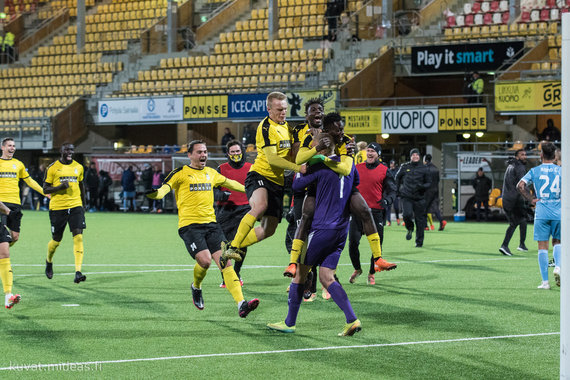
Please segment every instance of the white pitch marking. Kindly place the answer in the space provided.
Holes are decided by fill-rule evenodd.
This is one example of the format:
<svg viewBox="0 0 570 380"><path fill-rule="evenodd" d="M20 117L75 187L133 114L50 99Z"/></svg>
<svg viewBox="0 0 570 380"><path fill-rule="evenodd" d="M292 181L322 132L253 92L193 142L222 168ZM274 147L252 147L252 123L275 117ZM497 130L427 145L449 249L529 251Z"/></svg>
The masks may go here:
<svg viewBox="0 0 570 380"><path fill-rule="evenodd" d="M391 343L363 345L339 346L317 347L283 350L261 351L253 351L226 353L202 354L178 356L113 360L67 363L39 364L34 364L34 368L44 368L57 367L64 364L80 366L80 365L129 363L134 362L158 361L215 357L261 355L298 352L322 351L333 350L368 348L377 348L399 346L461 342L480 341L484 340L505 339L522 338L555 335L559 335L561 332L548 332L543 333L508 335L484 337L462 338L442 340L435 340ZM26 369L26 366L13 366L9 367L1 367L0 370L19 370Z"/></svg>
<svg viewBox="0 0 570 380"><path fill-rule="evenodd" d="M78 307L81 305L77 304L63 304L60 306L65 307Z"/></svg>

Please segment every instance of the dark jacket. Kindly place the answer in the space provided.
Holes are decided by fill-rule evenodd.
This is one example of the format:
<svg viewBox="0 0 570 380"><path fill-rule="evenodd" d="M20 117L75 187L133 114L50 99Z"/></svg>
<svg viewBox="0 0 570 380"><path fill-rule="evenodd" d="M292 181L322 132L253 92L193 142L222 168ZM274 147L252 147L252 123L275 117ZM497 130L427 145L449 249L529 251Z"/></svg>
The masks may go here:
<svg viewBox="0 0 570 380"><path fill-rule="evenodd" d="M431 186L431 181L429 172L427 167L418 161L419 162L409 162L402 165L396 176L396 183L400 197L415 200L419 200L424 198L425 193Z"/></svg>
<svg viewBox="0 0 570 380"><path fill-rule="evenodd" d="M431 186L426 192L426 197L430 198L438 195L439 191L439 186L440 178L439 169L431 162L430 162L425 165L428 170L430 178Z"/></svg>
<svg viewBox="0 0 570 380"><path fill-rule="evenodd" d="M526 174L526 166L520 161L515 158L511 158L507 161L508 165L505 172L502 193L503 201L503 205L505 202L510 203L515 203L519 202L523 199L521 194L517 191L516 187L521 178Z"/></svg>
<svg viewBox="0 0 570 380"><path fill-rule="evenodd" d="M492 187L492 183L491 179L484 175L480 177L477 175L473 180L472 184L475 191L475 200L480 201L488 200L490 191Z"/></svg>
<svg viewBox="0 0 570 380"><path fill-rule="evenodd" d="M135 183L136 177L135 173L128 169L123 172L121 180L122 188L123 186L123 191L131 192L136 191Z"/></svg>
<svg viewBox="0 0 570 380"><path fill-rule="evenodd" d="M149 190L152 189L153 175L153 169L149 166L142 171L141 175L141 179L143 186L145 190Z"/></svg>
<svg viewBox="0 0 570 380"><path fill-rule="evenodd" d="M86 184L89 189L98 189L99 183L99 177L97 172L96 169L88 168L86 171L85 176L85 180Z"/></svg>

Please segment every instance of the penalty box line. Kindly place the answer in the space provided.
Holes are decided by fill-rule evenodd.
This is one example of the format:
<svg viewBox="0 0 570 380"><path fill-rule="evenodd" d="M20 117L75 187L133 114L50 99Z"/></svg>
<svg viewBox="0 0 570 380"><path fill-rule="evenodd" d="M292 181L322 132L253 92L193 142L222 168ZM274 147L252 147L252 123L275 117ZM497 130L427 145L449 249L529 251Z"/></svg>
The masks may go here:
<svg viewBox="0 0 570 380"><path fill-rule="evenodd" d="M468 342L503 339L526 338L544 336L560 335L560 332L547 332L540 333L479 337L463 338L440 340L435 340L404 342L361 345L339 346L316 347L282 350L258 351L251 351L227 353L200 354L192 355L172 356L115 360L110 360L94 361L70 363L36 364L29 366L18 366L0 367L1 371L14 370L20 371L32 368L38 369L41 368L59 368L64 365L73 365L78 366L129 363L187 359L219 357L266 355L286 353L321 351L352 349L362 349L418 345L447 343Z"/></svg>

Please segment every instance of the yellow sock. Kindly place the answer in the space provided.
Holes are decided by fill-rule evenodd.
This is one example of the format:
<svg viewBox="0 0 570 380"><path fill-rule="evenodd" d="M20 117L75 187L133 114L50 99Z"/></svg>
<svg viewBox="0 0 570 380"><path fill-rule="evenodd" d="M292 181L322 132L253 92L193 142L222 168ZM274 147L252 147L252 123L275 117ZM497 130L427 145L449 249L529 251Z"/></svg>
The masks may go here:
<svg viewBox="0 0 570 380"><path fill-rule="evenodd" d="M82 234L78 234L73 237L73 244L75 260L75 271L81 271L84 253L83 239Z"/></svg>
<svg viewBox="0 0 570 380"><path fill-rule="evenodd" d="M433 224L433 218L431 213L428 213L427 215L427 219L429 226L432 226Z"/></svg>
<svg viewBox="0 0 570 380"><path fill-rule="evenodd" d="M3 286L4 294L8 294L12 292L13 278L13 274L10 262L10 258L0 259L0 276Z"/></svg>
<svg viewBox="0 0 570 380"><path fill-rule="evenodd" d="M52 263L55 252L60 243L56 241L52 240L50 240L50 241L48 244L47 261L48 263Z"/></svg>
<svg viewBox="0 0 570 380"><path fill-rule="evenodd" d="M244 248L249 246L258 242L258 239L255 232L255 228L252 228L246 237L242 242L240 246L240 248Z"/></svg>
<svg viewBox="0 0 570 380"><path fill-rule="evenodd" d="M241 248L243 242L253 228L256 221L256 219L252 214L247 213L241 220L239 225L235 236L232 242L231 241L231 245L237 248Z"/></svg>
<svg viewBox="0 0 570 380"><path fill-rule="evenodd" d="M301 254L304 243L304 241L299 239L294 239L292 243L292 246L290 256L290 263L297 263Z"/></svg>
<svg viewBox="0 0 570 380"><path fill-rule="evenodd" d="M380 239L378 233L373 233L375 234L367 235L367 238L369 242L373 257L378 258L382 256L381 248L380 243Z"/></svg>
<svg viewBox="0 0 570 380"><path fill-rule="evenodd" d="M196 263L194 269L193 274L194 272L194 288L199 289L201 288L201 284L207 273L208 269L206 268L201 267L198 263Z"/></svg>
<svg viewBox="0 0 570 380"><path fill-rule="evenodd" d="M237 275L234 270L234 268L230 266L222 270L223 279L226 285L226 288L230 293L234 299L237 304L244 300L242 290L239 279Z"/></svg>

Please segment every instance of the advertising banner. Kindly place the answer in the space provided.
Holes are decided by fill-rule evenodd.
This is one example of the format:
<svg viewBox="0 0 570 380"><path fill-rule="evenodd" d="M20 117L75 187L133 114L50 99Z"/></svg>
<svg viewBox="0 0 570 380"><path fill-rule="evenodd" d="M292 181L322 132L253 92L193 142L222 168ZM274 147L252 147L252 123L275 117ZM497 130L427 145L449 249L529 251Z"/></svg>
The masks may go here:
<svg viewBox="0 0 570 380"><path fill-rule="evenodd" d="M182 120L183 112L183 102L181 97L175 97L171 98L148 98L126 99L106 99L98 101L98 123L124 123L176 121Z"/></svg>
<svg viewBox="0 0 570 380"><path fill-rule="evenodd" d="M286 93L289 105L287 117L294 119L305 118L305 113L304 104L310 99L320 97L324 102L324 114L335 111L336 107L337 92L334 90L323 90L321 91L305 91Z"/></svg>
<svg viewBox="0 0 570 380"><path fill-rule="evenodd" d="M490 164L491 166L491 154L480 154L475 153L471 154L458 154L460 168L459 168L461 172L477 172L480 167L482 167L484 172L491 172Z"/></svg>
<svg viewBox="0 0 570 380"><path fill-rule="evenodd" d="M224 118L228 118L228 95L217 95L213 96L188 96L184 97L184 119L201 119Z"/></svg>
<svg viewBox="0 0 570 380"><path fill-rule="evenodd" d="M473 130L481 130L483 131L487 129L486 107L466 107L464 108L439 108L439 131L450 131Z"/></svg>
<svg viewBox="0 0 570 380"><path fill-rule="evenodd" d="M405 109L399 108L382 108L382 126L381 133L396 134L408 134L437 133L439 120L438 113L438 108L428 107L424 108Z"/></svg>
<svg viewBox="0 0 570 380"><path fill-rule="evenodd" d="M380 108L376 109L366 108L368 109L350 109L342 110L341 114L345 119L345 133L350 134L377 134L381 133L382 111Z"/></svg>
<svg viewBox="0 0 570 380"><path fill-rule="evenodd" d="M486 71L493 71L502 67L504 69L509 65L513 64L523 53L524 41L510 41L508 42L465 44L452 45L418 46L412 47L412 73L436 73Z"/></svg>
<svg viewBox="0 0 570 380"><path fill-rule="evenodd" d="M250 118L261 119L267 116L266 104L267 92L262 94L251 94L229 95L228 98L228 118L241 119Z"/></svg>
<svg viewBox="0 0 570 380"><path fill-rule="evenodd" d="M544 81L542 82L513 82L499 83L495 84L495 109L500 112L511 111L530 111L561 110L561 81Z"/></svg>

